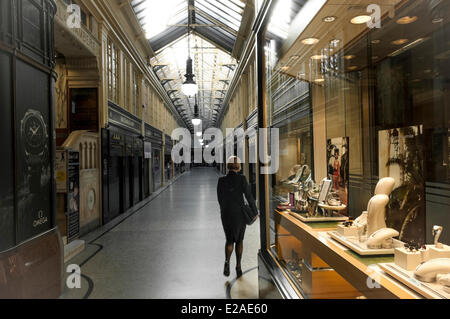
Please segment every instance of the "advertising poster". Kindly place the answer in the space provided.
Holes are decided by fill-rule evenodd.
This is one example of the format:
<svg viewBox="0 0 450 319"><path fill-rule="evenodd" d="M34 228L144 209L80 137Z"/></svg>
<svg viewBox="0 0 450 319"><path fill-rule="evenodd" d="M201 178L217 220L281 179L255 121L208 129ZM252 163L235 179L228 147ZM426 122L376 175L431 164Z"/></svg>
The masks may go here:
<svg viewBox="0 0 450 319"><path fill-rule="evenodd" d="M340 137L327 140L327 167L328 177L332 182L332 186L331 191L338 194L340 199L341 203L348 206L348 196L349 174L349 137ZM346 210L341 213L346 213Z"/></svg>
<svg viewBox="0 0 450 319"><path fill-rule="evenodd" d="M52 182L52 168L50 154L51 145L52 141L50 137L49 120L50 116L48 107L49 103L48 96L41 93L48 91L48 75L22 62L17 62L17 83L21 83L23 88L33 88L38 83L45 83L41 90L28 90L26 94L17 94L16 111L17 160L18 182L18 241L25 241L52 228L52 206L51 202Z"/></svg>
<svg viewBox="0 0 450 319"><path fill-rule="evenodd" d="M60 193L67 193L67 160L66 151L64 150L57 150L56 153L56 182L57 192Z"/></svg>
<svg viewBox="0 0 450 319"><path fill-rule="evenodd" d="M400 234L399 239L406 242L413 241L420 243L425 243L425 183L423 171L423 131L422 126L408 127L379 131L379 177L393 177L396 182L394 189L391 196L387 211L387 226L399 230Z"/></svg>

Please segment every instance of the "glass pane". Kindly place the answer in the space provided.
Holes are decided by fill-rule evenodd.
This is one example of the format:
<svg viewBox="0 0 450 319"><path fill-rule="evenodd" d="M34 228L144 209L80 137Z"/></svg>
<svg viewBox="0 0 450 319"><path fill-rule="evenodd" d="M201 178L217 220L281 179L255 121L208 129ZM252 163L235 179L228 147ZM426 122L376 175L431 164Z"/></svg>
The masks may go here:
<svg viewBox="0 0 450 319"><path fill-rule="evenodd" d="M281 221L289 219L328 243L327 231L340 229L339 219L362 217L364 211L375 214L369 203L380 190L380 179L390 177L394 179L391 192L386 190L387 204L383 206L383 224L375 230L392 227L398 234L395 238L401 243L433 244L433 225L450 226L449 212L450 188L450 116L448 79L450 74L449 56L450 34L448 20L450 3L442 1L405 1L349 1L342 3L323 1L314 14L307 15L300 9L298 16L291 20L274 12L265 40L266 87L268 126L280 129L280 170L270 177L270 248L303 295L310 298L356 297L365 295L366 291L358 291L327 263L305 247L304 239L290 229ZM338 287L327 286L320 291L314 288L315 268L327 269L342 284ZM367 222L352 238L367 249L367 238L374 233L372 223ZM450 245L450 234L443 234L439 240ZM302 15L307 21L299 24L296 32L291 24L301 21ZM368 261L356 253L354 257L363 262ZM389 262L395 263L391 252ZM353 223L350 227L360 227Z"/></svg>

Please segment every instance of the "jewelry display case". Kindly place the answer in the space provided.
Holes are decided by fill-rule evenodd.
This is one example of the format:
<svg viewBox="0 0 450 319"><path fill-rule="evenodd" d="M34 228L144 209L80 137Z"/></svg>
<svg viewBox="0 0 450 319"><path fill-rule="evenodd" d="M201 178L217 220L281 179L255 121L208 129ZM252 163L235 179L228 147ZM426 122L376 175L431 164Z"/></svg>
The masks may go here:
<svg viewBox="0 0 450 319"><path fill-rule="evenodd" d="M265 99L261 103L260 126L279 129L279 169L275 174L259 177L266 182L260 192L260 202L265 202L265 214L261 217L262 247L259 255L260 285L266 289L270 280L282 298L446 298L450 284L447 251L450 237L438 227L449 228L450 185L449 88L444 83L448 82L450 66L448 57L450 28L448 21L449 4L444 2L414 1L394 1L387 5L380 5L380 27L370 27L371 21L356 23L354 19L364 13L355 7L365 8L362 1L339 4L327 1L315 8L315 14L301 10L291 22L290 33L297 27L300 32L283 39L268 31L259 35L259 59L265 63L259 70ZM430 244L440 229L439 247ZM307 19L309 23L297 24Z"/></svg>

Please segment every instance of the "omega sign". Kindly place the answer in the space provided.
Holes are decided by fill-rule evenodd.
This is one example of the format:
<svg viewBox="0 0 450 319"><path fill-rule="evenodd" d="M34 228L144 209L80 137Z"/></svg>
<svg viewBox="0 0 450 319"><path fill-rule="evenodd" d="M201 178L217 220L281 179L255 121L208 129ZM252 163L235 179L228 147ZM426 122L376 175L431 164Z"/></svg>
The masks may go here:
<svg viewBox="0 0 450 319"><path fill-rule="evenodd" d="M43 225L47 223L48 221L48 219L44 214L42 210L38 212L38 219L34 220L33 223L33 227L35 228Z"/></svg>

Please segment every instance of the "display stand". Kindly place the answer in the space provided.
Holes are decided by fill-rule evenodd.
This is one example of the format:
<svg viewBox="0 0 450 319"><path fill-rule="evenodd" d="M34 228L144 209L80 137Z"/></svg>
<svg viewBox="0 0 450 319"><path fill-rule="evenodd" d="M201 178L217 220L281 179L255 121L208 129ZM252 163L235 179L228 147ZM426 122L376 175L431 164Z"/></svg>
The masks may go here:
<svg viewBox="0 0 450 319"><path fill-rule="evenodd" d="M344 216L338 214L333 212L333 215L329 216L315 216L309 217L307 213L303 214L296 213L291 211L287 211L289 214L296 218L305 223L322 222L339 222L348 220L348 217Z"/></svg>
<svg viewBox="0 0 450 319"><path fill-rule="evenodd" d="M414 272L405 270L394 263L382 263L378 266L388 274L405 285L427 298L432 299L450 299L450 293L446 292L440 284L434 283L425 283L418 280L414 278Z"/></svg>
<svg viewBox="0 0 450 319"><path fill-rule="evenodd" d="M394 247L390 249L369 249L365 243L361 243L357 237L346 237L341 235L336 231L331 231L327 233L331 238L337 241L343 245L347 247L358 254L364 256L387 255L393 255L395 247L400 247L404 244L402 242L394 239Z"/></svg>

